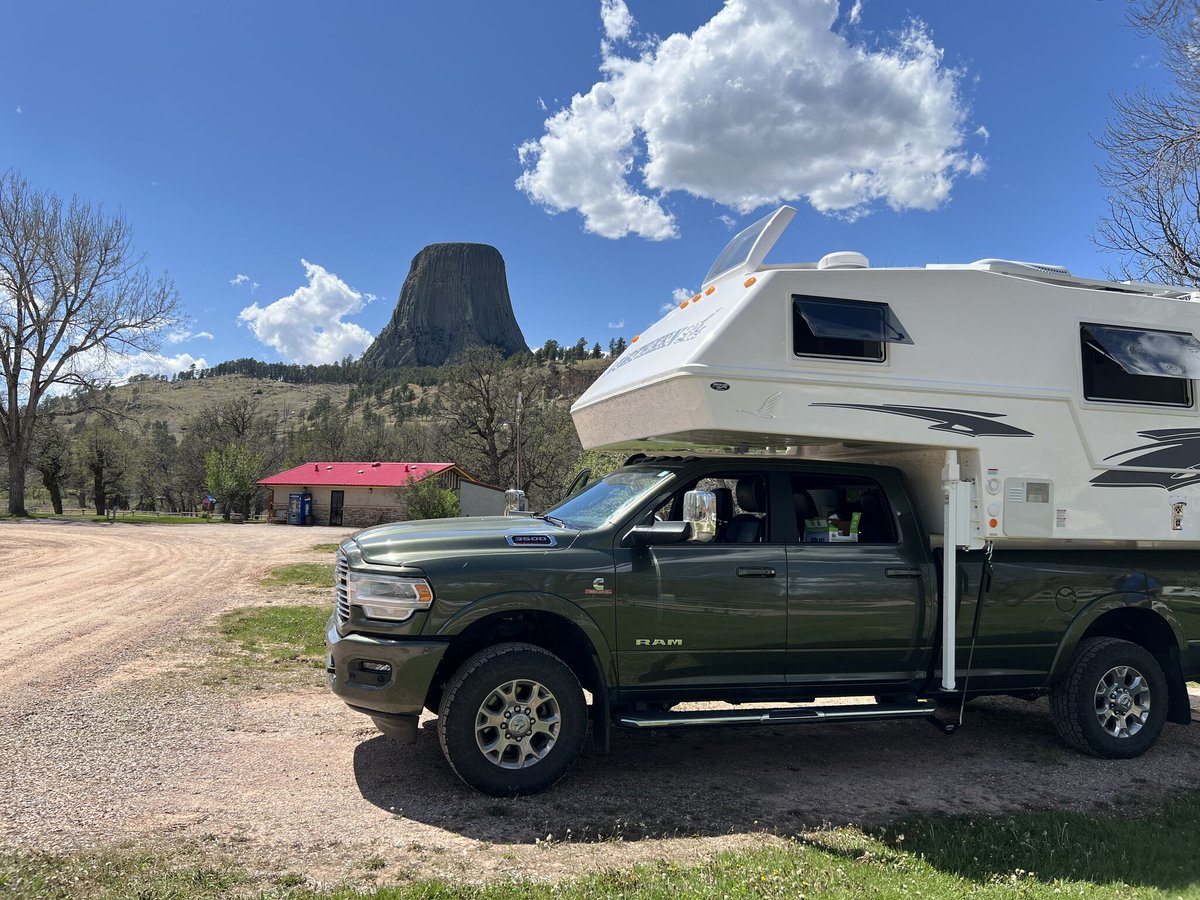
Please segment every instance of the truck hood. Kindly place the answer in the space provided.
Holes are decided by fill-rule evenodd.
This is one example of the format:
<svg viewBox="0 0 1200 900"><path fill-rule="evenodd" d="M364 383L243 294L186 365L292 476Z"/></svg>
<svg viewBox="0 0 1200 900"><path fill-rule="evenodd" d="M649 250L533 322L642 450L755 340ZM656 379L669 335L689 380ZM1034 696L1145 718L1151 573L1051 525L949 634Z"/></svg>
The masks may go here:
<svg viewBox="0 0 1200 900"><path fill-rule="evenodd" d="M349 540L356 545L364 563L391 566L421 566L425 561L474 554L506 552L549 552L570 547L579 534L577 530L559 527L540 519L522 516L499 516L424 520L376 526L356 533Z"/></svg>

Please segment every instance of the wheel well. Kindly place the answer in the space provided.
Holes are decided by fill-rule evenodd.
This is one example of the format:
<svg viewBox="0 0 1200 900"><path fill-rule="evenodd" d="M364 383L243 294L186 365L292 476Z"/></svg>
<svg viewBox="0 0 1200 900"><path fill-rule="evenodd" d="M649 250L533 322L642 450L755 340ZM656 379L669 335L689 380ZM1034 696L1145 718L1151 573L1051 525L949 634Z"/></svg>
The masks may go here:
<svg viewBox="0 0 1200 900"><path fill-rule="evenodd" d="M444 687L465 660L486 647L505 642L516 641L536 645L554 654L570 667L584 688L596 699L604 695L603 676L597 664L591 642L579 627L562 616L533 610L497 612L478 621L453 638L434 675L424 705L433 712L437 712Z"/></svg>
<svg viewBox="0 0 1200 900"><path fill-rule="evenodd" d="M1183 724L1190 723L1190 705L1177 642L1174 633L1166 621L1159 614L1147 609L1126 608L1107 611L1090 625L1080 640L1095 637L1112 637L1138 644L1150 652L1157 660L1168 682L1168 721Z"/></svg>

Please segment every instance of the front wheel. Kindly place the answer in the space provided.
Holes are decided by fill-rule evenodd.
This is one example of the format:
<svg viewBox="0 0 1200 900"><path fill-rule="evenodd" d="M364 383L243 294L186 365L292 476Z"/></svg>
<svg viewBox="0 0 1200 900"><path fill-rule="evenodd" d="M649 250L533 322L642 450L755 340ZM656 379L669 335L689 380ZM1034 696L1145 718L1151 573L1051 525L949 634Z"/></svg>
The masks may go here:
<svg viewBox="0 0 1200 900"><path fill-rule="evenodd" d="M580 754L587 726L587 711L581 686L571 669L552 653L530 644L509 643L487 648L465 661L448 684L439 707L438 733L444 755L454 770L466 783L483 792L495 795L516 795L544 790L562 777Z"/></svg>
<svg viewBox="0 0 1200 900"><path fill-rule="evenodd" d="M1085 753L1104 758L1133 758L1145 752L1157 739L1166 721L1167 709L1167 683L1158 662L1144 647L1127 641L1111 638L1092 638L1080 643L1069 673L1051 694L1051 709L1056 729L1069 745Z"/></svg>

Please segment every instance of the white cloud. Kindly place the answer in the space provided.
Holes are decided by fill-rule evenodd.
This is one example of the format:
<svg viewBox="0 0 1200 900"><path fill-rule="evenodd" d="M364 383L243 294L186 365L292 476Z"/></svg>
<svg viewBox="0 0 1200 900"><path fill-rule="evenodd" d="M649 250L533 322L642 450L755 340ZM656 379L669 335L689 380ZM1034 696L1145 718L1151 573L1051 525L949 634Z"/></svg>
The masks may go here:
<svg viewBox="0 0 1200 900"><path fill-rule="evenodd" d="M981 125L976 129L975 134L981 138L986 142L990 139L990 133L986 126Z"/></svg>
<svg viewBox="0 0 1200 900"><path fill-rule="evenodd" d="M236 286L240 286L250 281L249 276L239 273L233 278L229 280L229 284Z"/></svg>
<svg viewBox="0 0 1200 900"><path fill-rule="evenodd" d="M962 73L943 64L943 53L916 20L891 42L854 43L832 30L838 11L837 0L732 0L691 35L674 34L657 43L644 44L639 57L617 55L612 46L617 35L628 41L634 24L622 2L602 0L601 80L545 121L543 136L520 145L519 159L524 171L515 185L550 212L580 211L586 230L612 239L632 234L655 240L677 236L677 225L665 202L674 191L716 201L742 214L783 201L804 199L819 211L854 219L883 203L895 210L937 208L948 200L956 179L983 171L984 161L965 148L967 109L958 89Z"/></svg>
<svg viewBox="0 0 1200 900"><path fill-rule="evenodd" d="M15 109L16 114L21 114L23 113L23 109L21 105L17 105Z"/></svg>
<svg viewBox="0 0 1200 900"><path fill-rule="evenodd" d="M170 356L144 351L133 353L107 352L98 348L77 355L68 364L71 371L114 384L126 383L132 376L142 374L170 377L193 366L198 370L208 368L208 362L202 357L195 357L185 352ZM69 384L55 386L53 393L63 394L75 389Z"/></svg>
<svg viewBox="0 0 1200 900"><path fill-rule="evenodd" d="M634 19L623 0L601 0L601 18L605 42L609 43L628 40L634 24Z"/></svg>
<svg viewBox="0 0 1200 900"><path fill-rule="evenodd" d="M614 321L609 321L606 326L610 329L621 329L625 327L625 319L624 318Z"/></svg>
<svg viewBox="0 0 1200 900"><path fill-rule="evenodd" d="M196 339L214 339L214 335L208 331L192 332L184 330L167 333L165 340L168 344L177 344Z"/></svg>
<svg viewBox="0 0 1200 900"><path fill-rule="evenodd" d="M537 99L537 104L540 110L545 111L547 110L547 106L543 98L539 96Z"/></svg>
<svg viewBox="0 0 1200 900"><path fill-rule="evenodd" d="M732 217L726 214L722 214L717 219L724 224L727 229L731 231L736 227L736 220Z"/></svg>
<svg viewBox="0 0 1200 900"><path fill-rule="evenodd" d="M334 274L317 265L301 259L309 283L263 308L254 303L240 312L239 320L247 324L258 340L273 348L290 361L301 363L332 363L348 355L357 357L372 342L373 336L359 325L343 321L343 317L358 312L364 305L365 297Z"/></svg>
<svg viewBox="0 0 1200 900"><path fill-rule="evenodd" d="M856 25L860 23L863 9L863 0L855 0L851 9L848 15L849 24Z"/></svg>
<svg viewBox="0 0 1200 900"><path fill-rule="evenodd" d="M694 295L693 291L683 287L676 287L672 293L672 300L660 306L659 313L666 313L678 307L682 302L690 300Z"/></svg>

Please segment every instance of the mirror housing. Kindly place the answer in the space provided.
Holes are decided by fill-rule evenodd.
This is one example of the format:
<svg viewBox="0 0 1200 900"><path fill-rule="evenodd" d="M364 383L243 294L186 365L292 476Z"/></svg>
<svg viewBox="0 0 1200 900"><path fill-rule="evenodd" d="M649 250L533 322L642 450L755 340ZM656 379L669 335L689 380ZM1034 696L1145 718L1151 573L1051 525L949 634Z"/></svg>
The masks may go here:
<svg viewBox="0 0 1200 900"><path fill-rule="evenodd" d="M691 525L691 534L688 540L699 543L708 543L714 541L717 532L716 493L709 491L689 491L684 494L683 505L683 521Z"/></svg>
<svg viewBox="0 0 1200 900"><path fill-rule="evenodd" d="M504 499L504 516L523 514L527 512L527 502L525 492L518 489L510 489L505 492Z"/></svg>
<svg viewBox="0 0 1200 900"><path fill-rule="evenodd" d="M632 529L630 536L635 545L642 546L674 544L688 541L691 536L691 524L687 522L675 521L656 522L651 525L639 525Z"/></svg>

